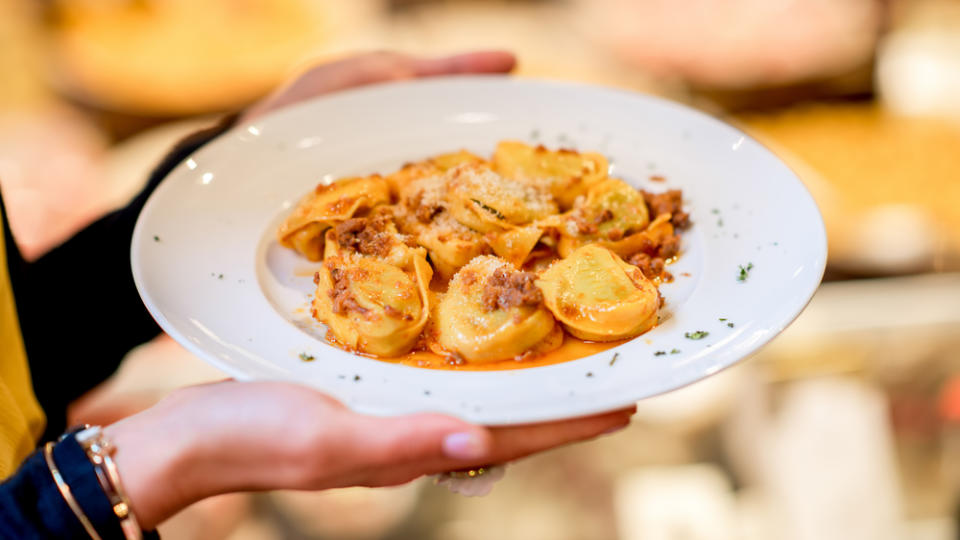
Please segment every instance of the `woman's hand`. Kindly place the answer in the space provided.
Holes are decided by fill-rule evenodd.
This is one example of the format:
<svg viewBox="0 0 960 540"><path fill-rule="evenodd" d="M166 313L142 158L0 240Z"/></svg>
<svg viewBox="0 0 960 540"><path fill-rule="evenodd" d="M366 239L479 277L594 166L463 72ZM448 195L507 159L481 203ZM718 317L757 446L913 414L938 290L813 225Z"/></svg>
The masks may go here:
<svg viewBox="0 0 960 540"><path fill-rule="evenodd" d="M517 63L513 54L501 51L480 51L444 57L426 58L391 52L376 52L358 55L334 62L316 66L302 74L289 84L252 106L240 116L239 123L246 123L264 114L313 97L349 88L381 82L431 76L461 74L509 73Z"/></svg>
<svg viewBox="0 0 960 540"><path fill-rule="evenodd" d="M181 389L152 408L105 428L117 448L115 460L141 526L149 529L191 503L216 494L238 491L285 489L314 490L350 486L384 486L401 484L424 475L494 463L504 463L567 443L588 439L627 426L633 409L579 419L526 426L486 428L440 414L420 414L395 417L375 417L354 413L324 394L296 384L275 382L226 382Z"/></svg>

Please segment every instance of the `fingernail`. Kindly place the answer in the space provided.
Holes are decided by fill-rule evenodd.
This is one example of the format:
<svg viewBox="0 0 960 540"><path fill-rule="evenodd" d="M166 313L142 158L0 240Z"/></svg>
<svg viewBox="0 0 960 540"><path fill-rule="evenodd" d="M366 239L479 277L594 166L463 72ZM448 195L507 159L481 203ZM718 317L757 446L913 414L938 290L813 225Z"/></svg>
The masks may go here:
<svg viewBox="0 0 960 540"><path fill-rule="evenodd" d="M455 433L445 437L442 444L444 454L448 457L456 459L477 459L483 457L486 451L485 446L481 440L475 435L470 433Z"/></svg>

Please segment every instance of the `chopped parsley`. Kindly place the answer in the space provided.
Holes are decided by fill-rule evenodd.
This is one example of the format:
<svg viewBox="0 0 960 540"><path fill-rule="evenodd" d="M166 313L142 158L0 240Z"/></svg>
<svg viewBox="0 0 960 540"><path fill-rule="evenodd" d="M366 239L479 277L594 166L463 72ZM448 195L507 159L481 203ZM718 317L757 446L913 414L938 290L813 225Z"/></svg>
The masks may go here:
<svg viewBox="0 0 960 540"><path fill-rule="evenodd" d="M662 356L667 354L666 351L660 350L654 352L654 356Z"/></svg>
<svg viewBox="0 0 960 540"><path fill-rule="evenodd" d="M701 330L698 330L694 332L688 332L684 334L685 338L693 340L699 340L704 338L708 336L709 332Z"/></svg>
<svg viewBox="0 0 960 540"><path fill-rule="evenodd" d="M153 238L154 242L160 242L160 237L156 235L154 235Z"/></svg>
<svg viewBox="0 0 960 540"><path fill-rule="evenodd" d="M672 350L671 348L670 354L679 354L681 351L679 349L673 348Z"/></svg>
<svg viewBox="0 0 960 540"><path fill-rule="evenodd" d="M614 354L609 363L610 366L613 366L615 364L619 357L619 353L618 352Z"/></svg>
<svg viewBox="0 0 960 540"><path fill-rule="evenodd" d="M724 226L724 222L723 222L722 218L719 218L717 222L717 226L719 227L723 227Z"/></svg>
<svg viewBox="0 0 960 540"><path fill-rule="evenodd" d="M299 353L299 358L303 361L307 362L315 360L315 357L304 352Z"/></svg>
<svg viewBox="0 0 960 540"><path fill-rule="evenodd" d="M221 274L218 274L217 278L221 280L222 280L224 276L221 272Z"/></svg>
<svg viewBox="0 0 960 540"><path fill-rule="evenodd" d="M358 375L354 375L353 380L353 381L357 382L361 380L361 377Z"/></svg>
<svg viewBox="0 0 960 540"><path fill-rule="evenodd" d="M719 318L717 319L721 322L726 322L727 320L727 318Z"/></svg>
<svg viewBox="0 0 960 540"><path fill-rule="evenodd" d="M746 266L738 265L739 269L739 273L736 281L743 282L749 277L749 272L753 269L754 265L750 261Z"/></svg>
<svg viewBox="0 0 960 540"><path fill-rule="evenodd" d="M728 327L732 328L734 327L734 323L730 322L728 322L727 325Z"/></svg>
<svg viewBox="0 0 960 540"><path fill-rule="evenodd" d="M472 199L470 200L484 210L494 215L498 219L505 220L505 216L500 212L496 209L489 206L476 199Z"/></svg>
<svg viewBox="0 0 960 540"><path fill-rule="evenodd" d="M586 377L593 377L593 373L591 372L587 372L586 375Z"/></svg>
<svg viewBox="0 0 960 540"><path fill-rule="evenodd" d="M719 209L716 208L712 208L714 209L711 209L711 213L714 214L718 214L720 213Z"/></svg>

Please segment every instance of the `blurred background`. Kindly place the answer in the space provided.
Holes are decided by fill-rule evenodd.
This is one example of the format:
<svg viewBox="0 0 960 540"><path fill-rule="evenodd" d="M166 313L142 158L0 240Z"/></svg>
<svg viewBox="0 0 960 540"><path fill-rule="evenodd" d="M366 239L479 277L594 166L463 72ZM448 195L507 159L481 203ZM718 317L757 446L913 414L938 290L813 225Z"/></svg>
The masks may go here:
<svg viewBox="0 0 960 540"><path fill-rule="evenodd" d="M376 47L436 55L479 47L510 48L521 57L517 75L583 81L655 94L697 107L739 126L772 148L802 177L822 208L831 245L826 280L807 310L788 331L752 359L691 387L641 403L632 427L614 436L552 452L514 465L489 497L474 499L454 495L426 480L388 490L347 489L316 494L282 493L218 497L193 506L159 528L164 537L178 539L350 539L895 540L960 539L960 73L960 0L227 0L0 0L0 180L14 234L28 257L40 254L101 213L122 204L138 191L151 167L178 138L254 101L310 63ZM141 409L177 386L224 377L165 337L132 351L115 377L72 406L73 420L105 422Z"/></svg>

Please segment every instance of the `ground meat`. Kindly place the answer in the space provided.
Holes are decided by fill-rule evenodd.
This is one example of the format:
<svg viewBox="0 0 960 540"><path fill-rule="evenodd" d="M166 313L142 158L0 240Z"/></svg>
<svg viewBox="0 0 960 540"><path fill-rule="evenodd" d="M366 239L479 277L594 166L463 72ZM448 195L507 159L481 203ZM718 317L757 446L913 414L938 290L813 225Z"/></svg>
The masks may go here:
<svg viewBox="0 0 960 540"><path fill-rule="evenodd" d="M460 278L461 283L466 287L470 287L477 282L479 276L475 271L466 270L461 273Z"/></svg>
<svg viewBox="0 0 960 540"><path fill-rule="evenodd" d="M333 286L329 293L333 303L332 310L334 314L340 315L344 315L350 312L356 312L362 315L366 314L369 310L360 305L349 290L349 281L345 272L337 268L332 268L330 273Z"/></svg>
<svg viewBox="0 0 960 540"><path fill-rule="evenodd" d="M658 249L658 256L664 259L669 259L679 254L680 238L676 235L672 235L664 240Z"/></svg>
<svg viewBox="0 0 960 540"><path fill-rule="evenodd" d="M671 223L678 229L686 229L689 225L689 214L682 210L682 190L669 190L662 193L652 193L645 191L641 191L651 214L651 219L655 218L661 214L667 213L671 214Z"/></svg>
<svg viewBox="0 0 960 540"><path fill-rule="evenodd" d="M653 279L660 276L664 270L665 266L665 262L663 258L657 257L653 257L647 253L639 252L630 257L627 262L639 268L646 278Z"/></svg>
<svg viewBox="0 0 960 540"><path fill-rule="evenodd" d="M525 305L535 305L541 303L543 299L542 293L535 285L536 275L529 272L508 272L499 267L485 282L481 300L485 310L505 309Z"/></svg>
<svg viewBox="0 0 960 540"><path fill-rule="evenodd" d="M586 235L596 234L598 230L597 225L590 221L585 220L579 214L574 214L571 216L576 226L576 229L579 234Z"/></svg>
<svg viewBox="0 0 960 540"><path fill-rule="evenodd" d="M420 191L413 197L407 201L407 205L412 211L417 220L422 223L430 223L436 215L443 211L443 207L439 203L439 201L429 202L425 202L424 191Z"/></svg>
<svg viewBox="0 0 960 540"><path fill-rule="evenodd" d="M570 215L576 225L579 234L590 235L598 233L598 226L613 219L614 215L612 211L608 209L604 209L601 213L591 218L587 218L580 212L575 212Z"/></svg>
<svg viewBox="0 0 960 540"><path fill-rule="evenodd" d="M352 249L362 254L383 257L390 253L392 241L391 234L385 230L388 218L382 215L371 218L354 218L346 220L335 227L335 233L339 246L344 249Z"/></svg>

